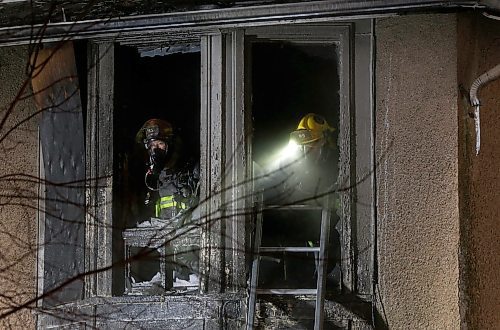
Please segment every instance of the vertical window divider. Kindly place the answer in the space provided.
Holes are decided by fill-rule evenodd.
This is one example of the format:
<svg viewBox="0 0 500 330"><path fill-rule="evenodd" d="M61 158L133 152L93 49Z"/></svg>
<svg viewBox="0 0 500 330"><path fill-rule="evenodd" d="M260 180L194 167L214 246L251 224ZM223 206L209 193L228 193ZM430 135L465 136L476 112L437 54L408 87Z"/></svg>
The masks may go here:
<svg viewBox="0 0 500 330"><path fill-rule="evenodd" d="M222 34L202 36L201 41L201 55L202 59L201 66L201 93L200 172L201 187L200 198L201 218L199 223L202 227L200 259L200 293L220 293L223 287L224 279L222 275L224 270L223 264L224 260L223 223L224 213L222 208L223 204L224 157L223 151L224 147L224 105L223 100L224 96L223 85L223 50L224 42Z"/></svg>
<svg viewBox="0 0 500 330"><path fill-rule="evenodd" d="M248 119L245 111L244 100L244 30L230 30L225 36L226 43L225 56L225 72L226 134L226 144L225 151L226 155L225 192L226 227L224 234L225 246L226 290L239 293L246 285L245 262L245 226L251 216L249 200L248 175L248 153L249 135L246 129Z"/></svg>
<svg viewBox="0 0 500 330"><path fill-rule="evenodd" d="M88 104L89 108L87 121L86 172L86 234L85 269L87 274L85 292L85 297L102 296L112 296L112 233L113 229L112 206L113 158L113 111L114 89L114 45L110 41L102 43L90 43L88 68L89 72L89 83Z"/></svg>

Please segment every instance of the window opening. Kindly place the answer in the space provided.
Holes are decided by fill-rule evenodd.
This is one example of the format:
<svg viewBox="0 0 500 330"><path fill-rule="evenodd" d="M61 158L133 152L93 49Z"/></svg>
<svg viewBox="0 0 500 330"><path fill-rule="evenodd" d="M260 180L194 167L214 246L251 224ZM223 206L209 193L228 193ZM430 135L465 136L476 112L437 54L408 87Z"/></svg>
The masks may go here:
<svg viewBox="0 0 500 330"><path fill-rule="evenodd" d="M338 138L339 134L339 82L337 48L333 43L294 43L286 41L259 42L252 43L251 56L253 134L254 187L262 197L264 206L263 215L262 246L276 246L315 247L319 246L321 211L308 209L300 210L273 209L274 206L293 205L323 205L323 197L328 196L328 203L336 209L339 204L338 194L333 193L338 176L339 156ZM315 288L317 276L315 253L272 252L263 256L260 263L259 288ZM327 289L332 290L340 287L341 278L340 255L340 216L334 211L331 220L327 270ZM305 130L310 123L312 119L319 124L315 129Z"/></svg>
<svg viewBox="0 0 500 330"><path fill-rule="evenodd" d="M160 252L154 249L143 247L130 247L129 258L134 259L130 264L127 276L131 279L131 281L134 286L129 288L131 294L142 294L145 292L152 294L156 293L160 295L163 291L164 284L160 275L161 259ZM138 261L134 261L136 257Z"/></svg>
<svg viewBox="0 0 500 330"><path fill-rule="evenodd" d="M178 47L179 51L169 52L145 52L129 46L116 46L115 51L115 97L113 149L114 153L113 211L115 227L113 231L113 260L123 260L124 256L133 259L132 263L126 261L122 267L115 267L113 275L113 291L114 295L129 294L159 294L159 290L171 290L175 285L176 279L185 281L183 287L193 287L197 279L197 252L199 248L199 233L194 230L187 230L194 216L190 215L198 189L198 179L193 179L199 172L200 134L200 56L199 47ZM153 140L168 138L146 133L145 122L156 119L170 123L170 135L165 143L168 147L165 151L166 163L154 168L155 175L145 176L151 162L149 150L153 150ZM186 214L178 221L166 221L182 212ZM173 187L167 196L163 193L166 186ZM187 261L182 258L191 251L195 251ZM177 233L181 228L186 229L186 234ZM153 283L159 283L155 289L151 289ZM160 276L162 281L156 282Z"/></svg>

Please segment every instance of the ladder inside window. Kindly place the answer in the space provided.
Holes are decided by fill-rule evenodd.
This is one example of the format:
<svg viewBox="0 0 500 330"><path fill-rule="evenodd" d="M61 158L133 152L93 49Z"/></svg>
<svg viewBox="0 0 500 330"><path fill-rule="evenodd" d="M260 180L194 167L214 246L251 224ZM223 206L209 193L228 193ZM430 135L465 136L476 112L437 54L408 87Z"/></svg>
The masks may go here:
<svg viewBox="0 0 500 330"><path fill-rule="evenodd" d="M320 237L318 247L279 246L273 247L265 247L261 246L262 240L263 214L262 205L257 211L252 266L249 287L249 294L246 329L250 330L254 329L256 309L256 301L258 295L312 295L316 297L315 301L314 330L323 329L324 315L324 304L326 288L326 270L327 252L329 241L331 210L327 207L307 205L292 205L290 206L266 206L267 209L293 211L310 210L314 210L321 211ZM259 272L261 257L261 253L271 252L314 253L317 274L316 287L311 289L305 288L272 288L270 289L258 288L259 280Z"/></svg>

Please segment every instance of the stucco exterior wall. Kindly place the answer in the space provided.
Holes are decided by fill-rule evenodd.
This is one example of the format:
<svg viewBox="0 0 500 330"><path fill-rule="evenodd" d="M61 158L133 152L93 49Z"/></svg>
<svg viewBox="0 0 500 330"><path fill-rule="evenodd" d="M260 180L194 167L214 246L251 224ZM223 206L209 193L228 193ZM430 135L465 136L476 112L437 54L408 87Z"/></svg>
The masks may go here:
<svg viewBox="0 0 500 330"><path fill-rule="evenodd" d="M36 278L36 236L37 224L36 217L37 199L36 195L37 191L36 177L38 176L38 141L37 124L35 120L28 120L8 134L8 131L34 113L35 108L29 97L26 101L16 101L11 113L7 114L9 107L16 98L18 92L25 81L25 68L28 58L27 47L0 48L0 124L0 169L0 328L25 329L34 328L34 318L29 307L23 308L7 317L4 315L35 296ZM24 95L31 93L29 83Z"/></svg>
<svg viewBox="0 0 500 330"><path fill-rule="evenodd" d="M499 142L500 112L500 78L484 86L479 93L481 104L480 112L481 124L481 146L479 154L475 156L475 137L474 120L468 115L472 110L468 104L466 95L459 101L461 120L460 168L461 246L461 311L464 328L473 329L500 329L500 146ZM459 83L465 91L469 90L472 83L477 77L500 63L500 21L488 19L481 15L463 14L458 17L458 61L459 65L458 76Z"/></svg>
<svg viewBox="0 0 500 330"><path fill-rule="evenodd" d="M452 14L435 14L431 15L416 15L376 20L376 127L378 238L379 285L382 306L378 308L390 329L458 329L460 324L458 297L458 280L459 276L458 259L459 232L458 183L458 132L456 58L456 16Z"/></svg>

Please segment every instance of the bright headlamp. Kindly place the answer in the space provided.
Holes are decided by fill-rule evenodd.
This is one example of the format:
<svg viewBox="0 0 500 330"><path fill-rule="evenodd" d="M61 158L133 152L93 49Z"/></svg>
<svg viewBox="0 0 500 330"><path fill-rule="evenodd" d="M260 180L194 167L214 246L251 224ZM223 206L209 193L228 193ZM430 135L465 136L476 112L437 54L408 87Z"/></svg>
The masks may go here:
<svg viewBox="0 0 500 330"><path fill-rule="evenodd" d="M305 129L300 129L294 131L290 133L290 141L294 141L297 145L302 145L310 143L315 141L319 139L319 137L313 132L309 130Z"/></svg>
<svg viewBox="0 0 500 330"><path fill-rule="evenodd" d="M281 158L288 158L288 159L297 157L300 147L295 140L290 140L287 146L283 149L282 148L281 155L280 153Z"/></svg>

